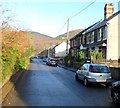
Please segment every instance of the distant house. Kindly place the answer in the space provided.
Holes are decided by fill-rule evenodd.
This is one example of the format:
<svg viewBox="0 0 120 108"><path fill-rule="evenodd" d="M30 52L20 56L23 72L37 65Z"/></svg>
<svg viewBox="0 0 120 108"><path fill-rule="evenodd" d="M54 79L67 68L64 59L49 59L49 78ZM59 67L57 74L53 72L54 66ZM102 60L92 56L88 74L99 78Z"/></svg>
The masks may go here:
<svg viewBox="0 0 120 108"><path fill-rule="evenodd" d="M49 49L49 56L52 57L56 58L65 57L66 55L66 51L67 43L64 41L60 43L61 44L56 45L52 48ZM68 45L68 50L70 47L70 45Z"/></svg>
<svg viewBox="0 0 120 108"><path fill-rule="evenodd" d="M103 59L107 59L107 60L111 59L114 60L118 60L120 53L118 49L120 49L120 45L118 45L120 38L120 28L119 26L120 10L117 12L113 14L113 4L111 3L107 4L106 3L104 10L104 20L102 20L96 23L84 30L78 34L73 38L70 41L70 49L72 53L73 56L77 56L80 50L83 50L85 52L86 56L86 57L90 58L91 56L91 52L93 51L98 52L102 52L103 56Z"/></svg>

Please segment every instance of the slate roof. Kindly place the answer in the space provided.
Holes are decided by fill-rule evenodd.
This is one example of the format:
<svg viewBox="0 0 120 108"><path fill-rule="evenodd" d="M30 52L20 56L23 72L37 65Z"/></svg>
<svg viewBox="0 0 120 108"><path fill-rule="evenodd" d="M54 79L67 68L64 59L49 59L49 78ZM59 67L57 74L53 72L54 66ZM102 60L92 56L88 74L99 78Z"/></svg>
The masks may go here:
<svg viewBox="0 0 120 108"><path fill-rule="evenodd" d="M109 20L110 20L119 14L120 14L120 11L117 12L113 14L108 18L103 20L104 21L101 21L94 26L92 27L87 31L85 32L87 33L99 28L106 25Z"/></svg>
<svg viewBox="0 0 120 108"><path fill-rule="evenodd" d="M99 21L90 26L86 28L80 32L70 39L71 40L75 38L80 36L81 35L87 30L89 29L95 25L101 21Z"/></svg>
<svg viewBox="0 0 120 108"><path fill-rule="evenodd" d="M99 28L106 25L107 23L107 21L111 20L113 18L119 14L120 14L120 9L119 11L111 15L109 18L102 20L99 21L90 26L79 33L69 40L72 40L76 38L77 37L78 37L84 33L84 32L87 33Z"/></svg>

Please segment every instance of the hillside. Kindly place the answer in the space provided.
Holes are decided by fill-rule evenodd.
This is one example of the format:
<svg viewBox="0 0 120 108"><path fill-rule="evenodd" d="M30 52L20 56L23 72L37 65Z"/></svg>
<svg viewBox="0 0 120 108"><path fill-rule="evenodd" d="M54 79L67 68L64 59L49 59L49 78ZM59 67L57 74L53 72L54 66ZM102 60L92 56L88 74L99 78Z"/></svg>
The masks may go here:
<svg viewBox="0 0 120 108"><path fill-rule="evenodd" d="M43 39L52 39L52 37L47 35L36 32L32 31L29 32L29 33L35 36L38 36Z"/></svg>
<svg viewBox="0 0 120 108"><path fill-rule="evenodd" d="M78 30L73 30L69 31L69 38L72 38L73 37L77 34L83 30L84 29L76 29ZM67 35L67 33L65 33L56 37L58 39L66 39Z"/></svg>
<svg viewBox="0 0 120 108"><path fill-rule="evenodd" d="M62 39L66 39L66 37L67 33L65 33L61 35L60 35L55 38L48 36L47 35L32 31L27 32L29 33L31 41L33 45L35 54L37 54L43 51L44 50L49 48L52 47L52 46L57 44L61 42L62 41L64 40ZM73 30L69 32L69 37L71 38L77 34L81 31L83 30L81 29L76 29L78 30Z"/></svg>
<svg viewBox="0 0 120 108"><path fill-rule="evenodd" d="M41 52L46 49L50 48L52 45L57 44L62 41L58 40L60 39L53 38L49 36L35 32L29 31L31 32L28 32L33 46L35 50L34 51L35 54L37 54Z"/></svg>

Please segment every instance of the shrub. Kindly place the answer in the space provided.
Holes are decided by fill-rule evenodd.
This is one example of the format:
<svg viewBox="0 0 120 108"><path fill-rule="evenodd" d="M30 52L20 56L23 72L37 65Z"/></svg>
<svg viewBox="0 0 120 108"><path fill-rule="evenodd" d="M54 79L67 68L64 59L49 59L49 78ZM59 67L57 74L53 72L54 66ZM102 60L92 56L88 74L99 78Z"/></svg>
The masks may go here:
<svg viewBox="0 0 120 108"><path fill-rule="evenodd" d="M18 58L18 50L14 48L5 46L4 47L3 45L4 49L2 52L2 77L3 81L14 73L14 70L18 68L17 62Z"/></svg>
<svg viewBox="0 0 120 108"><path fill-rule="evenodd" d="M32 47L29 39L27 34L26 33L22 31L18 31L6 29L3 29L2 32L3 39L2 44L2 50L1 61L0 61L2 65L2 83L4 83L4 81L13 75L16 70L25 69L27 68L25 67L27 67L29 63L29 59L32 54L33 50L33 47Z"/></svg>
<svg viewBox="0 0 120 108"><path fill-rule="evenodd" d="M72 59L72 56L70 52L69 54L67 54L64 58L65 65L68 66L68 62ZM69 63L69 65L70 65L70 64Z"/></svg>
<svg viewBox="0 0 120 108"><path fill-rule="evenodd" d="M80 59L85 59L85 53L82 51L79 52Z"/></svg>
<svg viewBox="0 0 120 108"><path fill-rule="evenodd" d="M96 60L96 55L95 51L92 51L91 54L91 58L92 60Z"/></svg>
<svg viewBox="0 0 120 108"><path fill-rule="evenodd" d="M96 59L98 60L102 60L103 59L103 55L102 52L98 52L96 55Z"/></svg>

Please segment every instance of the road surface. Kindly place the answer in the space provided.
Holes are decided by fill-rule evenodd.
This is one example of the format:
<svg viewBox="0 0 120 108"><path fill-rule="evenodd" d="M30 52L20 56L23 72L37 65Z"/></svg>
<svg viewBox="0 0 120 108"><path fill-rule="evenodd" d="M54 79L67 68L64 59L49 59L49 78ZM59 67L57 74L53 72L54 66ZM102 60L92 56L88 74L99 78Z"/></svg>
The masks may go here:
<svg viewBox="0 0 120 108"><path fill-rule="evenodd" d="M77 82L74 77L75 75L75 73L73 72L60 67L57 67L49 66L42 62L41 63L39 59L34 59L30 65L28 69L25 73L21 79L14 87L10 92L5 99L3 103L3 106L114 106L111 99L110 95L109 88L107 88L103 85L92 85L88 87L84 87L82 83L81 82Z"/></svg>

